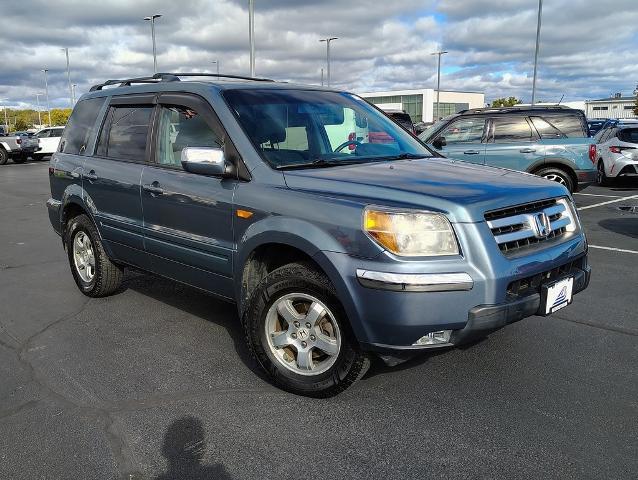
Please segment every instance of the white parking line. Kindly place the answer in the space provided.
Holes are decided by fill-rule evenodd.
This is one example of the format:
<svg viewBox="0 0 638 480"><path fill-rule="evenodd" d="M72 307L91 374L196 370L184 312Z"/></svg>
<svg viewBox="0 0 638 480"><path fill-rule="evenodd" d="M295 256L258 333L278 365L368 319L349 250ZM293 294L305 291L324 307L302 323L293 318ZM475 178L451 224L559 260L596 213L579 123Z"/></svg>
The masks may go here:
<svg viewBox="0 0 638 480"><path fill-rule="evenodd" d="M578 210L583 210L597 207L626 200L638 198L638 195L632 195L634 196L630 196L617 198L615 200L611 200L604 202L599 203L578 208Z"/></svg>
<svg viewBox="0 0 638 480"><path fill-rule="evenodd" d="M622 249L610 247L601 246L593 245L589 245L590 248L599 249L618 252L627 253L638 254L638 251L630 250L626 249Z"/></svg>
<svg viewBox="0 0 638 480"><path fill-rule="evenodd" d="M576 195L589 196L598 197L602 197L615 198L622 197L619 195L606 195L598 194L580 193L573 193Z"/></svg>

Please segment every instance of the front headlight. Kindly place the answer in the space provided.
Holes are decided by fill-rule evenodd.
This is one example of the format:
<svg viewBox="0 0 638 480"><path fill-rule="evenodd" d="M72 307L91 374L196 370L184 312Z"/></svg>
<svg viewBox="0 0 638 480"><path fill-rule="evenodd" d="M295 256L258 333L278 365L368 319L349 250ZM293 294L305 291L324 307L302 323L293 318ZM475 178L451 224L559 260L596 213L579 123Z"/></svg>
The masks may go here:
<svg viewBox="0 0 638 480"><path fill-rule="evenodd" d="M376 207L369 207L364 210L363 227L364 231L376 242L394 254L402 256L428 256L455 255L459 253L458 246L451 224L444 215L436 213L416 211L400 211L380 209Z"/></svg>

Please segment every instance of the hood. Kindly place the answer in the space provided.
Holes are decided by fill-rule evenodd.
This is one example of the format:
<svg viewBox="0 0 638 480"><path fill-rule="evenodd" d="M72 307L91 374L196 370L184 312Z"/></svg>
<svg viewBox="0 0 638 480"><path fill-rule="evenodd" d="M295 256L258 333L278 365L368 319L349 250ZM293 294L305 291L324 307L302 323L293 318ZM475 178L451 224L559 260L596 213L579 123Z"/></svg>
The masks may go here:
<svg viewBox="0 0 638 480"><path fill-rule="evenodd" d="M543 199L570 195L563 185L530 174L504 169L439 158L393 161L301 170L289 170L284 172L286 184L292 189L348 198L370 204L428 209L447 213L453 222L475 222L484 220L484 212Z"/></svg>

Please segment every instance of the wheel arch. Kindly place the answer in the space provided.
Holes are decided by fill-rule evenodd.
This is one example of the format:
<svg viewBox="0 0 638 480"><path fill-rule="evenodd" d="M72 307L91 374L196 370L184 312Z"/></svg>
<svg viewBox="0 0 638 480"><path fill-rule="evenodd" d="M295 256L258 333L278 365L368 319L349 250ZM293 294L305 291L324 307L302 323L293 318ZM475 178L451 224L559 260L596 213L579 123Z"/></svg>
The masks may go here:
<svg viewBox="0 0 638 480"><path fill-rule="evenodd" d="M575 188L578 184L578 178L575 171L575 167L573 163L568 160L561 157L546 157L542 163L538 163L531 167L528 171L535 174L540 170L546 168L554 168L559 169L567 173L570 177Z"/></svg>

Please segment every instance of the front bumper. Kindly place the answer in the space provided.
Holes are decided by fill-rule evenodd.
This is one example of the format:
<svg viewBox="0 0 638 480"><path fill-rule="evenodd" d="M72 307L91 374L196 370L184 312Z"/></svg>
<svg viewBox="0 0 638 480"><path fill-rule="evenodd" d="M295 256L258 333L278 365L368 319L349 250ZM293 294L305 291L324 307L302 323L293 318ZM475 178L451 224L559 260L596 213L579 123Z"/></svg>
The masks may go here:
<svg viewBox="0 0 638 480"><path fill-rule="evenodd" d="M575 171L577 178L577 191L581 191L588 186L594 184L596 181L597 170L593 169L591 170L577 170Z"/></svg>

